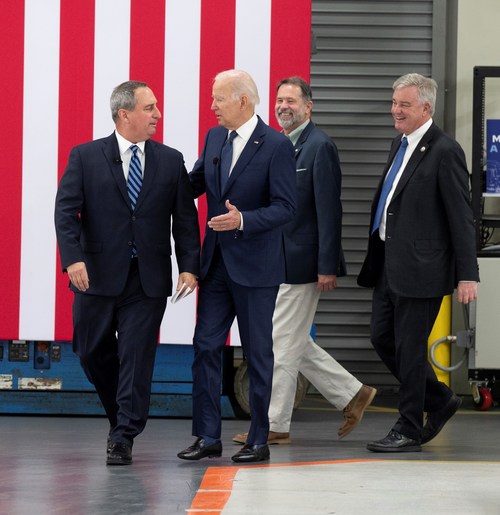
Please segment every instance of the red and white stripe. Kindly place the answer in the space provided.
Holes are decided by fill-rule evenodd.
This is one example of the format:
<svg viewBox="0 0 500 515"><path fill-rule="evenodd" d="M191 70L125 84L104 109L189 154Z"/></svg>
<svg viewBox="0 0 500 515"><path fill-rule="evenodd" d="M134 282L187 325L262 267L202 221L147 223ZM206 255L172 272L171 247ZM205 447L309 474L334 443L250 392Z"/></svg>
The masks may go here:
<svg viewBox="0 0 500 515"><path fill-rule="evenodd" d="M58 181L64 170L69 152L74 145L110 134L114 128L109 109L109 96L114 86L128 79L145 80L154 91L163 114L155 139L177 148L184 154L188 171L197 158L205 133L216 122L210 109L212 79L221 69L238 68L248 71L256 80L261 98L257 113L274 127L274 103L275 85L280 78L294 73L309 79L311 0L225 0L11 0L3 5L0 20L0 47L4 88L2 180L0 190L1 257L0 276L0 339L69 340L72 332L71 315L72 295L68 288L68 277L61 273L53 224L53 208ZM194 328L196 299L194 294L176 305L168 305L159 340L166 343L191 343ZM206 210L202 199L199 203L200 219L204 221Z"/></svg>

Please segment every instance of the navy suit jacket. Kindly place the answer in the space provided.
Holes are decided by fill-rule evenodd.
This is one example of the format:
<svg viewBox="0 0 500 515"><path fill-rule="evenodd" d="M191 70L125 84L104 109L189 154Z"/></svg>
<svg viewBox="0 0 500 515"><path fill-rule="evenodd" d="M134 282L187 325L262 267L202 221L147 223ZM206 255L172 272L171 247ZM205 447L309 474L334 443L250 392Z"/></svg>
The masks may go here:
<svg viewBox="0 0 500 515"><path fill-rule="evenodd" d="M377 233L369 237L368 252L358 278L358 285L374 287L381 274L384 264L389 285L394 292L404 297L423 298L439 297L452 293L460 280L479 281L475 242L475 232L470 201L469 179L464 153L459 144L447 135L433 123L419 142L403 172L387 210L386 238L383 250ZM372 204L370 227L371 229L384 178L401 143L401 135L393 140L388 160Z"/></svg>
<svg viewBox="0 0 500 515"><path fill-rule="evenodd" d="M207 204L207 221L213 217L227 212L224 201L229 200L243 215L244 231L215 232L207 226L202 249L201 278L206 277L218 241L226 268L232 280L242 286L261 287L280 285L285 279L285 271L282 240L282 226L291 220L295 212L296 197L295 168L292 143L287 138L267 125L259 118L257 126L236 163L226 184L224 191L220 192L220 159L222 147L229 131L220 125L207 132L202 153L189 176L195 197L206 192Z"/></svg>
<svg viewBox="0 0 500 515"><path fill-rule="evenodd" d="M293 221L285 225L283 239L284 243L286 266L286 284L303 284L318 281L318 274L342 276L346 274L345 263L341 245L342 214L341 193L341 172L337 148L328 135L318 128L310 121L301 134L295 146L297 193L297 211Z"/></svg>
<svg viewBox="0 0 500 515"><path fill-rule="evenodd" d="M143 185L134 212L131 208L117 140L114 132L111 136L80 145L72 149L67 167L60 182L56 199L55 218L57 236L63 269L75 262L84 261L88 271L90 286L86 294L108 296L117 296L124 289L130 266L131 246L134 239L138 252L138 264L143 291L150 297L165 297L170 295L172 290L171 245L171 229L175 242L175 248L179 271L199 274L199 230L196 211L182 155L178 151L151 140L145 143L145 165Z"/></svg>

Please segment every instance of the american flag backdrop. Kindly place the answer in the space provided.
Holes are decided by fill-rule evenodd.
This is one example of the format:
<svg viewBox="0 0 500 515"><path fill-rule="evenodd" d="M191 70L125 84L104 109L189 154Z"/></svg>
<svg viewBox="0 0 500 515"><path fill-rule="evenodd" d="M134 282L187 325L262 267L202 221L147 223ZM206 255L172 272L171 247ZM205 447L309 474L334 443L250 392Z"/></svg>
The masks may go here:
<svg viewBox="0 0 500 515"><path fill-rule="evenodd" d="M245 69L256 79L261 99L257 114L275 127L274 102L276 82L283 77L296 74L309 79L310 54L311 0L11 0L3 2L0 20L0 56L4 90L2 130L4 149L1 162L0 219L2 249L0 263L0 339L47 340L70 340L72 332L71 312L72 294L68 288L68 278L61 271L53 225L54 202L58 181L64 170L70 150L74 145L110 134L115 129L110 116L109 97L114 86L128 79L142 80L148 83L158 99L162 116L155 138L182 151L189 171L197 157L206 131L216 123L210 108L212 79L218 71L231 68ZM193 335L196 299L194 294L173 306L169 301L159 340L165 343L190 343ZM204 222L205 210L202 198L198 204L200 219Z"/></svg>

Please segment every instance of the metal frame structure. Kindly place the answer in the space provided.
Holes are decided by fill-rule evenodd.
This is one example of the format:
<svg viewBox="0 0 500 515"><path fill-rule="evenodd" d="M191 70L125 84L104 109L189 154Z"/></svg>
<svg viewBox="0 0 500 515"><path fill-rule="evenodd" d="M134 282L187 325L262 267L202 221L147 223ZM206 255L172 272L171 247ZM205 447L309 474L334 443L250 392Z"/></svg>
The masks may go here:
<svg viewBox="0 0 500 515"><path fill-rule="evenodd" d="M484 211L484 196L486 175L485 128L485 114L486 78L500 78L500 66L475 66L473 72L473 99L471 196L476 234L476 245L480 266L481 280L483 284L475 309L475 331L474 346L469 353L469 377L474 401L478 409L489 409L493 404L493 399L500 399L500 368L497 351L500 328L496 314L497 299L500 288L500 251L486 249L484 245L484 233L489 230L500 228L500 215L487 215Z"/></svg>
<svg viewBox="0 0 500 515"><path fill-rule="evenodd" d="M484 147L485 136L484 133L485 111L485 79L491 77L495 78L500 78L500 66L475 66L473 72L473 108L472 131L472 174L471 179L472 203L476 232L476 247L478 252L478 256L487 256L500 257L499 251L491 252L483 249L482 240L482 233L484 228L500 228L500 216L484 216L484 199L483 194L485 187L485 173L486 165Z"/></svg>

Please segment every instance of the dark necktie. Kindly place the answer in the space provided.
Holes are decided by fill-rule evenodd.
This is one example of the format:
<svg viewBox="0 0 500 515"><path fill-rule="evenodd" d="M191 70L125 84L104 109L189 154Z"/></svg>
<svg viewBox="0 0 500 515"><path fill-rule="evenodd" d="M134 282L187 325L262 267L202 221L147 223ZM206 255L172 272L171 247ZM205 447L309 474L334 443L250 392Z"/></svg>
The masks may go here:
<svg viewBox="0 0 500 515"><path fill-rule="evenodd" d="M407 137L403 137L402 141L392 165L387 175L383 185L378 204L371 233L372 234L379 228L387 198L392 187L396 176L402 164L408 143Z"/></svg>
<svg viewBox="0 0 500 515"><path fill-rule="evenodd" d="M220 176L221 180L221 192L224 191L229 175L231 167L233 152L233 142L236 136L238 135L236 131L232 131L222 147L221 156Z"/></svg>
<svg viewBox="0 0 500 515"><path fill-rule="evenodd" d="M140 160L137 154L138 149L138 145L132 145L130 148L132 152L132 156L130 161L128 178L127 183L127 189L132 209L134 211L137 201L142 185L142 168ZM132 249L132 256L137 257L137 250L134 242Z"/></svg>

